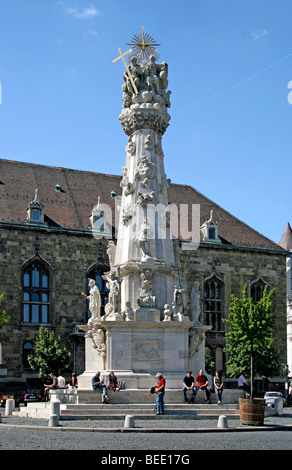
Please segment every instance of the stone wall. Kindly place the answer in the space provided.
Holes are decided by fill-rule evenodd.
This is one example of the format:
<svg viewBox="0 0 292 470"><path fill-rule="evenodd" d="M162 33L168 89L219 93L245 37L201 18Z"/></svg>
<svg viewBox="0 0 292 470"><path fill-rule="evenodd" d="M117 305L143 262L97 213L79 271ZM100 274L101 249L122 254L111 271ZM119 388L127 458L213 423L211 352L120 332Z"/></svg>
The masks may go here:
<svg viewBox="0 0 292 470"><path fill-rule="evenodd" d="M43 325L55 331L56 336L60 335L62 339L62 344L68 348L74 361L77 372L81 373L84 369L84 342L83 333L75 328L78 334L74 336L74 325L87 323L87 299L80 294L87 291L87 273L90 267L96 263L108 262L106 252L106 245L105 240L95 240L90 233L80 232L69 232L54 230L39 230L29 227L16 227L10 228L0 227L0 243L1 257L0 272L1 292L5 293L5 308L7 313L11 318L8 324L2 325L0 341L2 346L2 360L0 364L0 372L3 380L20 379L34 375L28 370L23 370L22 363L23 345L27 342L33 342L39 330L40 324L22 323L22 303L21 280L22 265L32 258L38 256L48 264L51 282L50 315L49 323Z"/></svg>
<svg viewBox="0 0 292 470"><path fill-rule="evenodd" d="M260 249L250 249L242 247L227 247L223 245L210 245L202 243L196 251L192 252L182 250L181 252L179 268L183 279L187 287L188 295L188 299L190 302L190 293L194 282L199 282L201 287L201 320L204 306L202 286L206 280L215 274L218 279L223 281L225 289L224 300L224 317L228 315L231 302L231 293L241 298L244 285L250 286L253 282L260 278L272 288L276 289L274 305L274 312L277 318L274 334L276 348L279 352L280 356L280 361L284 364L286 360L286 326L287 320L286 305L285 256L275 251ZM212 332L212 331L206 333L206 346L209 346L214 356L216 347L220 346L224 348L224 325L221 331ZM188 311L192 307L188 303Z"/></svg>

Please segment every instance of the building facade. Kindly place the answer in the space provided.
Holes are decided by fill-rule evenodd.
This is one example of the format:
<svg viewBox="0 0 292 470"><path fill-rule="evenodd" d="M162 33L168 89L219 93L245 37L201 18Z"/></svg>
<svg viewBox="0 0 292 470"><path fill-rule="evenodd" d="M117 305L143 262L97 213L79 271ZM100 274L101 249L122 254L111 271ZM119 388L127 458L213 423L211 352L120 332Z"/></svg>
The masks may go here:
<svg viewBox="0 0 292 470"><path fill-rule="evenodd" d="M287 251L287 258L286 271L287 275L286 282L287 309L287 362L288 368L290 372L290 378L292 374L292 231L291 227L288 222L286 227L279 243L280 246Z"/></svg>
<svg viewBox="0 0 292 470"><path fill-rule="evenodd" d="M108 290L103 274L109 270L110 264L107 250L109 237L115 238L116 229L113 218L106 230L103 224L97 224L93 215L95 206L107 205L114 212L115 198L121 194L121 177L4 160L0 160L0 252L1 256L0 273L1 290L5 295L5 309L11 320L0 327L0 384L2 391L14 387L23 388L27 380L38 375L30 369L27 358L31 351L40 326L44 326L62 338L62 343L71 353L70 369L80 374L84 371L84 336L78 325L86 323L89 315L88 301L82 293L88 293L88 279L94 278L100 290L102 299L101 314L107 301ZM274 308L277 320L274 334L276 347L283 365L287 362L286 346L287 342L286 293L286 251L233 216L190 186L171 184L168 191L170 204L196 204L200 209L200 242L197 248L192 250L182 250L184 240L180 238L174 240L175 250L181 281L187 290L185 314L192 316L192 292L194 285L199 286L199 322L210 327L206 337L206 344L218 369L225 370L224 335L223 319L228 313L232 294L241 295L244 285L248 284L251 295L258 301L265 285L276 289ZM98 234L94 233L92 224L98 227Z"/></svg>

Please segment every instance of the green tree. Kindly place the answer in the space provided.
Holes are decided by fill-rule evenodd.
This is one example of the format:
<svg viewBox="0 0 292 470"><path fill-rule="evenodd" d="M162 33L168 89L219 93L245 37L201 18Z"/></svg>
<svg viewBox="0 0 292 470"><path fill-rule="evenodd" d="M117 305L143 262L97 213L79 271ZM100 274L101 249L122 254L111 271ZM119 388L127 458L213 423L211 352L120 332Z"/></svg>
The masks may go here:
<svg viewBox="0 0 292 470"><path fill-rule="evenodd" d="M231 304L229 317L223 320L227 327L226 337L226 345L225 350L228 354L227 369L228 374L232 377L238 377L242 370L250 370L251 392L251 400L253 397L253 385L255 373L268 379L268 378L279 373L280 365L278 358L278 354L273 345L274 341L272 333L275 323L275 317L272 313L272 307L275 293L275 289L269 290L268 286L265 287L262 298L257 304L252 298L248 297L248 286L244 285L242 300L232 295L231 298Z"/></svg>
<svg viewBox="0 0 292 470"><path fill-rule="evenodd" d="M212 354L209 348L207 347L205 347L205 370L208 374L212 374L214 369L215 363L215 362L212 357Z"/></svg>
<svg viewBox="0 0 292 470"><path fill-rule="evenodd" d="M0 327L3 324L8 323L8 322L11 317L7 315L6 311L4 310L2 311L0 311ZM1 295L0 293L0 308L2 304L5 296L3 292Z"/></svg>
<svg viewBox="0 0 292 470"><path fill-rule="evenodd" d="M38 337L36 337L35 343L33 348L34 354L28 356L29 363L33 370L37 370L40 378L45 380L51 372L55 374L60 370L64 370L69 364L71 354L65 347L61 348L61 339L59 336L56 340L54 331L51 332L47 329L40 327Z"/></svg>

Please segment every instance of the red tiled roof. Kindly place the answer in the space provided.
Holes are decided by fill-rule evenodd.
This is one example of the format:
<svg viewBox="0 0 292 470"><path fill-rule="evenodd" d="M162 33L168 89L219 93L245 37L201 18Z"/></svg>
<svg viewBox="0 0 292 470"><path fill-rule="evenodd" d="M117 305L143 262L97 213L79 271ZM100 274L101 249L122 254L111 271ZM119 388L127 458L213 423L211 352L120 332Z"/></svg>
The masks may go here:
<svg viewBox="0 0 292 470"><path fill-rule="evenodd" d="M52 226L59 226L65 229L87 230L90 225L89 218L100 197L101 203L106 204L114 208L114 200L111 196L112 191L121 196L120 182L122 176L108 175L92 172L67 169L0 159L0 222L9 223L23 224L27 217L27 211L29 204L34 198L35 190L38 189L39 200L44 204L45 221ZM245 224L190 186L171 184L168 193L170 203L183 204L200 204L200 218L202 224L210 218L210 212L212 209L214 218L218 223L218 233L223 243L239 246L275 249L280 249L279 245L268 239ZM60 186L60 191L56 191L56 185Z"/></svg>

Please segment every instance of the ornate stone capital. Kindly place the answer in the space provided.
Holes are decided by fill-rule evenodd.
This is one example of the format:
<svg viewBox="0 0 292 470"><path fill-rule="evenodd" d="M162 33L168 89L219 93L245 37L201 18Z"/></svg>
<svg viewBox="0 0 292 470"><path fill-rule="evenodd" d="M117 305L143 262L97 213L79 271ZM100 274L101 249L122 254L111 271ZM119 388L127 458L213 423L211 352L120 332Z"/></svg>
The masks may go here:
<svg viewBox="0 0 292 470"><path fill-rule="evenodd" d="M133 109L124 109L119 118L124 131L126 135L130 136L137 131L143 129L148 129L153 131L162 136L165 132L169 124L170 117L168 113L160 114L153 108L145 108L140 107Z"/></svg>

